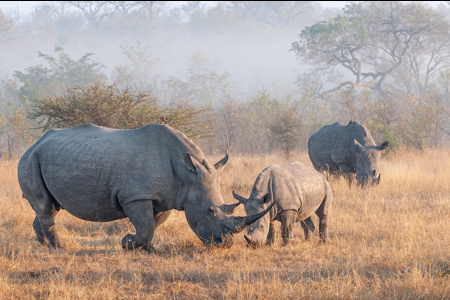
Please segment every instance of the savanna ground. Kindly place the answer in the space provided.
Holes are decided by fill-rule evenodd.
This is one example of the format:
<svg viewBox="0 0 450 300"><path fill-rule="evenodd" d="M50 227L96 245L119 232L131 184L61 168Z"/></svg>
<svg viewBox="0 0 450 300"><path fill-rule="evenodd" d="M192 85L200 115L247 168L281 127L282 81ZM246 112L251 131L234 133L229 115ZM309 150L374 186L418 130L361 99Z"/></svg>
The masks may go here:
<svg viewBox="0 0 450 300"><path fill-rule="evenodd" d="M320 245L317 232L310 242L303 241L299 223L292 243L282 247L279 234L274 246L256 249L248 248L242 232L236 235L234 246L228 249L206 248L190 229L182 212L174 212L167 222L155 233L154 244L159 253L124 252L120 245L123 235L135 232L128 219L106 223L95 223L79 220L64 211L57 215L56 222L67 251L55 251L37 243L31 224L35 216L27 201L22 198L17 179L17 161L0 161L0 299L294 299L301 298L324 299L450 299L450 150L431 150L420 153L401 153L384 157L381 162L382 179L379 186L363 190L355 186L350 186L342 179L334 179L330 182L335 196L329 225L330 243ZM231 156L222 176L222 192L226 203L234 203L232 189L247 197L257 175L268 165L287 163L280 156L253 157ZM291 158L311 166L307 155L303 153ZM234 215L244 215L244 207L239 207ZM207 158L214 163L219 157Z"/></svg>

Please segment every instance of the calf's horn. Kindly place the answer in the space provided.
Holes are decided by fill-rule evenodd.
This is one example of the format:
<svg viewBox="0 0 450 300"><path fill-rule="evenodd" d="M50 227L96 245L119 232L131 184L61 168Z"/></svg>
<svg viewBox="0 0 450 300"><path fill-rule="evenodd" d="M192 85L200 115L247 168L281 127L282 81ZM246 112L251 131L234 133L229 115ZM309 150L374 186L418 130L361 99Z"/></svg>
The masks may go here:
<svg viewBox="0 0 450 300"><path fill-rule="evenodd" d="M244 197L238 194L236 194L233 190L233 197L241 203L245 203L244 202L248 200Z"/></svg>
<svg viewBox="0 0 450 300"><path fill-rule="evenodd" d="M245 228L258 220L270 211L275 202L271 202L273 203L266 209L262 212L250 216L242 217L233 217L234 229L231 230L230 234L233 234L241 232Z"/></svg>

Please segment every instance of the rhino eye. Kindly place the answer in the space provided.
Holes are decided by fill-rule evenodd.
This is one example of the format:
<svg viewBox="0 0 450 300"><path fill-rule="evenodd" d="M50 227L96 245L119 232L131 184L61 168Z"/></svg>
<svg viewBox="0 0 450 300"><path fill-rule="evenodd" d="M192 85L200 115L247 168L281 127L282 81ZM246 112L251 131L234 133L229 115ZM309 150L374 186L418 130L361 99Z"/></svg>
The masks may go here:
<svg viewBox="0 0 450 300"><path fill-rule="evenodd" d="M214 207L212 206L210 206L208 210L210 212L214 212Z"/></svg>

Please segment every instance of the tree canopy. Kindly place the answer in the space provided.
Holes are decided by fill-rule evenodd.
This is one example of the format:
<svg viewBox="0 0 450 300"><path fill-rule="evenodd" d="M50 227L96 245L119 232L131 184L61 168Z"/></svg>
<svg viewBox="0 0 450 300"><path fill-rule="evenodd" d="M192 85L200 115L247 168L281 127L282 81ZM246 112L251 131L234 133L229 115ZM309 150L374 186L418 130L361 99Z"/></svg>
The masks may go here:
<svg viewBox="0 0 450 300"><path fill-rule="evenodd" d="M304 28L299 35L299 40L294 42L291 49L300 61L311 66L310 71L304 76L313 84L316 94L323 95L345 88L363 87L372 89L384 94L389 91L412 90L424 93L431 77L444 67L448 67L450 62L450 44L449 25L437 11L415 2L364 1L347 5L342 15Z"/></svg>

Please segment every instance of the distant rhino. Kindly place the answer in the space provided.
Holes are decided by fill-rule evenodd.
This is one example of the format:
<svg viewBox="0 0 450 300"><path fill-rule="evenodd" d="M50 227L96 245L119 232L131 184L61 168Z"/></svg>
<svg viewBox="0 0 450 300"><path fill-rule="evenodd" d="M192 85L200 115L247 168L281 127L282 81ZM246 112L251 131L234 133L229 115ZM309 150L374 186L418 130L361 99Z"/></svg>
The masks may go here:
<svg viewBox="0 0 450 300"><path fill-rule="evenodd" d="M106 222L128 217L136 230L136 235L127 234L122 241L122 248L127 249L140 248L149 251L153 251L152 242L154 231L168 216L173 208L185 212L187 222L199 238L206 244L230 246L232 241L232 235L239 232L265 214L268 210L251 216L243 217L231 216L232 211L240 203L225 205L220 191L219 172L228 161L228 154L213 166L207 162L198 146L180 132L166 125L152 124L137 129L127 130L113 129L86 124L72 128L49 130L21 156L18 166L18 180L24 196L37 214L33 224L39 242L43 243L47 240L52 247L63 247L55 228L54 218L61 207L78 218L89 221Z"/></svg>
<svg viewBox="0 0 450 300"><path fill-rule="evenodd" d="M312 168L304 165L299 162L294 162L284 165L272 165L264 169L258 176L248 199L233 192L235 199L244 204L247 215L257 214L265 211L271 202L275 203L270 212L254 223L247 227L247 235L243 235L249 244L255 247L273 243L274 239L274 221L280 221L282 234L283 244L288 243L291 237L293 228L295 222L300 222L305 234L305 238L309 240L309 231L314 231L315 227L311 217L315 213L319 218L319 234L321 241L326 242L328 238L328 217L332 206L333 196L331 188L324 176Z"/></svg>
<svg viewBox="0 0 450 300"><path fill-rule="evenodd" d="M374 141L368 129L363 125L354 121L350 121L348 125L343 125L337 122L331 125L327 125L323 127L309 138L308 145L308 154L315 169L319 171L332 175L342 175L346 177L351 184L353 174L355 174L359 185L362 186L379 183L381 178L379 169L380 151L388 148L388 142L386 141L377 146Z"/></svg>

